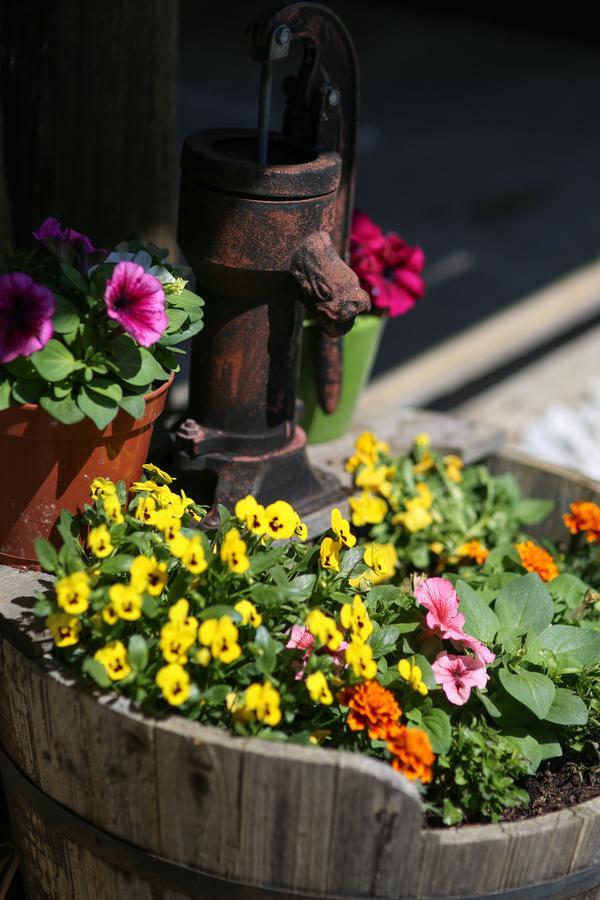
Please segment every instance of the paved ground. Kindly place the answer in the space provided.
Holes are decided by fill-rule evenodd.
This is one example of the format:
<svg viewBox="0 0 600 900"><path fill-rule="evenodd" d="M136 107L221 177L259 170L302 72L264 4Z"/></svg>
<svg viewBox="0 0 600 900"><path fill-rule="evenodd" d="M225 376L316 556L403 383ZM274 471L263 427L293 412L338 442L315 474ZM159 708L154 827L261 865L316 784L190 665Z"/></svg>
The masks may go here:
<svg viewBox="0 0 600 900"><path fill-rule="evenodd" d="M600 55L595 44L559 31L530 33L523 27L475 18L451 16L426 4L409 10L401 4L372 0L368 4L334 0L329 4L342 16L354 37L361 66L363 88L357 202L387 229L394 229L427 250L429 288L426 300L407 317L388 324L376 371L388 369L598 256L600 249L600 199L599 195L600 121L596 113L600 96ZM181 0L180 133L226 124L252 126L255 120L258 71L247 55L243 26L268 5L265 0L232 0L220 5ZM512 14L518 21L520 6Z"/></svg>

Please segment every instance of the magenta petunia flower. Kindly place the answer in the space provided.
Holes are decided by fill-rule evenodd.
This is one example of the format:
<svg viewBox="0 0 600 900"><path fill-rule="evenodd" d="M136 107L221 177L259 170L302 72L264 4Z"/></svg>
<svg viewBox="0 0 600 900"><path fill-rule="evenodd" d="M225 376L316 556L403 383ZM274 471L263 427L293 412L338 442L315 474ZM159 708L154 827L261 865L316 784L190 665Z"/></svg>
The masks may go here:
<svg viewBox="0 0 600 900"><path fill-rule="evenodd" d="M409 246L404 240L394 233L386 234L361 211L355 210L353 220L351 238L351 266L358 276L363 289L369 293L375 310L392 317L402 315L412 309L424 293L424 284L421 274L424 268L425 258L421 248Z"/></svg>
<svg viewBox="0 0 600 900"><path fill-rule="evenodd" d="M496 658L494 653L484 644L473 636L463 633L461 637L451 637L452 642L456 649L461 650L469 649L472 650L476 658L480 660L483 664L488 665L492 663Z"/></svg>
<svg viewBox="0 0 600 900"><path fill-rule="evenodd" d="M121 261L115 267L111 277L106 284L104 295L108 316L118 321L122 328L142 346L147 347L158 341L167 328L168 320L165 310L165 297L162 285L156 277L145 272L141 265L127 261Z"/></svg>
<svg viewBox="0 0 600 900"><path fill-rule="evenodd" d="M432 668L437 684L441 685L444 692L449 701L455 705L464 705L468 700L473 687L484 688L489 678L483 662L479 659L468 656L461 656L449 654L444 651L438 654Z"/></svg>
<svg viewBox="0 0 600 900"><path fill-rule="evenodd" d="M418 603L427 609L426 623L430 630L443 639L463 640L465 636L462 628L465 622L465 618L458 610L459 601L458 596L451 582L443 578L436 577L427 579L417 587L415 594Z"/></svg>
<svg viewBox="0 0 600 900"><path fill-rule="evenodd" d="M53 333L52 316L55 310L55 300L51 291L43 285L38 284L27 274L20 272L14 272L0 276L0 363L7 363L20 356L27 357L44 347L50 339Z"/></svg>

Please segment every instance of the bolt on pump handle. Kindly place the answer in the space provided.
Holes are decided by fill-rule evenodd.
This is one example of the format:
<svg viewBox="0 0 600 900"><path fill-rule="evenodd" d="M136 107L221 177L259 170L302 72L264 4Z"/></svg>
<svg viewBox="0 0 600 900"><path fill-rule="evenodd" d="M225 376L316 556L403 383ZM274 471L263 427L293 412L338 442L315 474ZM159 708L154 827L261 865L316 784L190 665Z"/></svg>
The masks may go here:
<svg viewBox="0 0 600 900"><path fill-rule="evenodd" d="M310 152L335 151L341 156L341 173L335 209L335 223L330 236L339 258L348 263L350 234L354 200L354 187L359 86L358 71L354 48L347 30L335 13L322 4L297 2L263 15L250 29L253 58L261 62L261 83L258 120L258 160L265 166L268 161L268 143L273 61L287 57L291 43L299 39L303 41L304 55L298 75L285 81L288 98L282 131L294 144ZM316 317L323 330L318 334L316 360L317 396L326 414L334 412L340 401L342 372L342 343L338 336L351 327L351 319L335 323L324 314L325 306L319 297L316 304ZM348 315L353 308L356 313L369 310L368 297L359 289L357 280L336 269L324 246L319 250L328 260L333 284L347 284L353 297L347 302L338 297L337 307ZM309 307L307 285L315 285L320 278L312 278L308 270L320 255L312 248L300 248L292 273L300 286L303 301Z"/></svg>

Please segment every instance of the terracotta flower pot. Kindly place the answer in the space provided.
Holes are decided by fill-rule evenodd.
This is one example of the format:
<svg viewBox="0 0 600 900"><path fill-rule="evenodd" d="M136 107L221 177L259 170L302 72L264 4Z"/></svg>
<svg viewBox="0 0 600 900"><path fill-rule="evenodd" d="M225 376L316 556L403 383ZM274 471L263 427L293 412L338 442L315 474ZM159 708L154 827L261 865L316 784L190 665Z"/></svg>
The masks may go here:
<svg viewBox="0 0 600 900"><path fill-rule="evenodd" d="M52 540L56 523L61 509L65 508L75 513L89 498L90 482L98 475L114 480L123 479L128 483L139 478L146 458L155 421L164 409L167 393L173 379L173 374L169 380L146 396L146 405L143 416L135 421L123 410L101 433L89 419L73 425L62 425L36 404L26 404L0 411L0 496L2 500L2 515L0 519L0 563L16 566L36 565L34 542L39 536Z"/></svg>
<svg viewBox="0 0 600 900"><path fill-rule="evenodd" d="M315 375L316 344L318 332L317 326L311 323L304 323L298 394L304 405L304 409L300 424L305 431L310 444L330 441L342 436L350 425L360 394L370 375L386 322L386 317L371 315L361 315L356 318L352 329L343 338L343 361L341 395L338 407L333 414L327 414L319 405Z"/></svg>

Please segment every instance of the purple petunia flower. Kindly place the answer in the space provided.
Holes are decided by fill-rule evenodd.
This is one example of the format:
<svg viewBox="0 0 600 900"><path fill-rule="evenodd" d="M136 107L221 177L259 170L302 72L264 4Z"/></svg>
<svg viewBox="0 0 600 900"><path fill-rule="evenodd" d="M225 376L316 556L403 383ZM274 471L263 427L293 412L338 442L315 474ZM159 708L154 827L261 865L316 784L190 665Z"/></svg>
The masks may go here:
<svg viewBox="0 0 600 900"><path fill-rule="evenodd" d="M93 246L89 237L68 227L63 228L56 218L48 217L37 230L32 233L34 237L61 258L67 253L70 257L77 252L92 254L96 252L102 252Z"/></svg>
<svg viewBox="0 0 600 900"><path fill-rule="evenodd" d="M162 285L156 277L145 272L141 265L127 261L122 261L115 266L111 279L107 280L104 295L108 316L116 320L126 332L132 336L141 346L148 347L159 339L167 328L168 320L165 310L165 297Z"/></svg>
<svg viewBox="0 0 600 900"><path fill-rule="evenodd" d="M0 363L7 363L20 356L27 357L44 347L52 336L53 328L51 319L55 309L55 300L51 290L34 282L30 276L20 271L0 276Z"/></svg>

